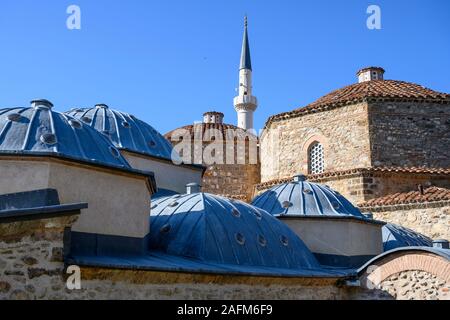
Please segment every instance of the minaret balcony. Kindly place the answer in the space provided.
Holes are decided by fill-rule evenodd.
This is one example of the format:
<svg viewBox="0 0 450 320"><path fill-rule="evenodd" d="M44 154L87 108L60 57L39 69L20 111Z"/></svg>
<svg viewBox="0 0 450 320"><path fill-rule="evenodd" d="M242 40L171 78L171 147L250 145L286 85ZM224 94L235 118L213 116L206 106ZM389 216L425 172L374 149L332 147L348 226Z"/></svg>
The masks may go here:
<svg viewBox="0 0 450 320"><path fill-rule="evenodd" d="M235 108L239 109L250 110L256 110L257 106L257 99L255 96L241 95L234 98L234 104Z"/></svg>

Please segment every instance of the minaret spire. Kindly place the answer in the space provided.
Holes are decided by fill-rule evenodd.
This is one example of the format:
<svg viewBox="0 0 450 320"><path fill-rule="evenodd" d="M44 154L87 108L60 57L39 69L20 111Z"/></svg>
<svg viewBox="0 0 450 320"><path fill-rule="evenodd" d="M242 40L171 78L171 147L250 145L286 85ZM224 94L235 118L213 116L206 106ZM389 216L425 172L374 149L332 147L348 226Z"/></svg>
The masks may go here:
<svg viewBox="0 0 450 320"><path fill-rule="evenodd" d="M234 105L235 109L238 114L238 127L242 128L246 130L254 129L253 124L253 114L257 107L257 101L256 97L252 95L252 69L249 43L248 36L248 20L246 15L244 21L244 31L241 55L239 73L239 95L234 98Z"/></svg>
<svg viewBox="0 0 450 320"><path fill-rule="evenodd" d="M251 61L250 50L248 38L248 23L247 16L245 16L244 23L244 33L242 46L241 57L240 65L240 69L247 69L252 70Z"/></svg>

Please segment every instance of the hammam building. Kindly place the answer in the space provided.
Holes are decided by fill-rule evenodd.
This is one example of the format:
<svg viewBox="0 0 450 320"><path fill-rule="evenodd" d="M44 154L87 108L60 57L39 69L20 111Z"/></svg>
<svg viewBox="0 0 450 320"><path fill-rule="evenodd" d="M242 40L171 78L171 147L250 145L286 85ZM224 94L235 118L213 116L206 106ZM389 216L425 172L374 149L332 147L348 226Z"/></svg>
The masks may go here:
<svg viewBox="0 0 450 320"><path fill-rule="evenodd" d="M246 21L239 73L239 89L234 105L238 120L236 125L224 122L224 113L206 112L201 123L191 123L163 135L152 125L126 112L103 104L80 108L59 107L44 99L33 100L29 106L0 108L0 299L450 299L449 211L450 207L450 96L412 83L384 79L384 69L372 67L358 71L358 82L333 92L304 107L270 117L261 135L255 134L253 116L259 103L253 93L249 38Z"/></svg>

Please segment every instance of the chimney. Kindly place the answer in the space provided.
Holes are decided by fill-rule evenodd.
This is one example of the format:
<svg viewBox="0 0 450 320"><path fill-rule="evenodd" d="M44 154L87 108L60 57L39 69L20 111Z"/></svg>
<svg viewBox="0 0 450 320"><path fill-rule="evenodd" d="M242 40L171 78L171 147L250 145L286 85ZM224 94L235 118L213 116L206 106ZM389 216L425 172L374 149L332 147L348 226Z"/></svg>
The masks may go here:
<svg viewBox="0 0 450 320"><path fill-rule="evenodd" d="M445 239L438 239L433 241L433 248L444 249L449 249L449 241Z"/></svg>
<svg viewBox="0 0 450 320"><path fill-rule="evenodd" d="M220 112L212 111L204 113L203 118L203 123L207 123L222 124L223 122L224 114Z"/></svg>
<svg viewBox="0 0 450 320"><path fill-rule="evenodd" d="M384 80L384 75L385 71L383 68L379 67L367 67L362 69L357 72L358 80L359 83L370 81L379 80Z"/></svg>
<svg viewBox="0 0 450 320"><path fill-rule="evenodd" d="M425 193L424 188L422 184L419 184L418 187L418 189L421 195L423 196Z"/></svg>
<svg viewBox="0 0 450 320"><path fill-rule="evenodd" d="M297 174L299 175L295 175L293 178L293 181L296 182L303 182L307 180L307 177L306 176L302 174Z"/></svg>
<svg viewBox="0 0 450 320"><path fill-rule="evenodd" d="M201 192L201 185L197 183L190 183L186 185L186 194L192 194Z"/></svg>
<svg viewBox="0 0 450 320"><path fill-rule="evenodd" d="M53 108L53 104L49 101L45 99L36 99L31 101L31 107L38 109L48 109L46 110Z"/></svg>

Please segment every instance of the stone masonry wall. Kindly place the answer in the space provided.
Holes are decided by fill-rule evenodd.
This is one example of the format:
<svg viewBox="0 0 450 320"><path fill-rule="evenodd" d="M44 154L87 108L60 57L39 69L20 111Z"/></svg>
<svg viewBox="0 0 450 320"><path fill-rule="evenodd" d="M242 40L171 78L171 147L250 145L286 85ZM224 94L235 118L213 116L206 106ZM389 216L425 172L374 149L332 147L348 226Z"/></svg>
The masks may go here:
<svg viewBox="0 0 450 320"><path fill-rule="evenodd" d="M226 141L219 140L211 142L206 140L198 143L192 143L190 163L201 164L207 167L202 179L202 191L225 196L250 202L254 193L254 186L260 182L260 170L259 153L256 140L253 143L255 147L250 147L249 142L239 141L228 145ZM218 147L215 154L210 148L213 142ZM211 159L207 158L210 153L214 155ZM227 159L231 158L231 164ZM176 141L173 146L177 145Z"/></svg>
<svg viewBox="0 0 450 320"><path fill-rule="evenodd" d="M446 283L446 281L428 272L416 270L409 270L394 275L383 281L380 286L380 289L386 291L391 296L398 300L450 300L450 283Z"/></svg>
<svg viewBox="0 0 450 320"><path fill-rule="evenodd" d="M386 207L376 207L363 210L373 212L375 219L395 223L414 230L427 236L433 239L445 239L450 240L450 201L443 201L441 202L421 204L401 205Z"/></svg>
<svg viewBox="0 0 450 320"><path fill-rule="evenodd" d="M266 129L261 138L261 178L262 182L280 178L289 177L299 173L308 173L307 154L309 145L315 141L322 143L324 147L325 163L325 171L343 170L370 166L371 162L370 155L368 109L367 103L360 103L323 112L313 113L290 119L274 122Z"/></svg>
<svg viewBox="0 0 450 320"><path fill-rule="evenodd" d="M410 102L370 102L369 107L371 155L374 166L405 166L450 167L450 158L449 154L450 146L450 105L445 104Z"/></svg>
<svg viewBox="0 0 450 320"><path fill-rule="evenodd" d="M63 255L63 238L64 228L72 225L77 217L69 217L55 218L20 222L0 223L0 300L9 299L18 299L22 300L35 299L60 299L66 294L63 277L64 272Z"/></svg>

